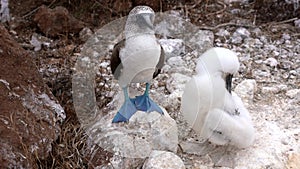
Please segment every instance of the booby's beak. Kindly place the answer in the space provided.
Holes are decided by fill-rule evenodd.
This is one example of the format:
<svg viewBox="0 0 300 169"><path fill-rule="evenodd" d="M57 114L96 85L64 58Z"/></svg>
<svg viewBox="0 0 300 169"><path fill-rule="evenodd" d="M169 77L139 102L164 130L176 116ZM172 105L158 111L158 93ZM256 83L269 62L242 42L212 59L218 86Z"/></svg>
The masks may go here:
<svg viewBox="0 0 300 169"><path fill-rule="evenodd" d="M233 74L228 74L225 78L226 84L226 88L231 95L232 86L232 82Z"/></svg>
<svg viewBox="0 0 300 169"><path fill-rule="evenodd" d="M154 29L153 22L153 15L149 14L141 14L139 15L138 16L138 22L141 27L146 27L151 29L152 30Z"/></svg>

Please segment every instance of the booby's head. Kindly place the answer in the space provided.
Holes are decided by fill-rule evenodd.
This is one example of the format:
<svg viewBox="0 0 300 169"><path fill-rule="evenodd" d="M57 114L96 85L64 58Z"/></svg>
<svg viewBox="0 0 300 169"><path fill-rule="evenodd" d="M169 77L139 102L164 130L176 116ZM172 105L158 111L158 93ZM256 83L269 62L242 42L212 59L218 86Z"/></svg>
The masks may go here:
<svg viewBox="0 0 300 169"><path fill-rule="evenodd" d="M234 74L238 71L240 65L239 64L238 58L236 53L228 49L219 47L215 47L208 50L200 56L198 62L197 61L196 72L199 74L208 73L212 75L213 75L217 74L222 76L226 83L226 88L230 94L231 92L231 88L232 78Z"/></svg>
<svg viewBox="0 0 300 169"><path fill-rule="evenodd" d="M152 8L151 8L147 6L137 6L131 10L128 16L125 27L125 35L126 39L131 38L129 37L147 34L151 34L154 35L154 20L155 14Z"/></svg>

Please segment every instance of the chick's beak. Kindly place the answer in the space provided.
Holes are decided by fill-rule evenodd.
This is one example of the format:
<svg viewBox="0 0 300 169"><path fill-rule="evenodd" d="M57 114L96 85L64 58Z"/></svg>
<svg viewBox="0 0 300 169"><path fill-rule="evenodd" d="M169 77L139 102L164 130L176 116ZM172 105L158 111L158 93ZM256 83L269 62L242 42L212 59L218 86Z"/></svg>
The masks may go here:
<svg viewBox="0 0 300 169"><path fill-rule="evenodd" d="M226 83L226 88L231 95L232 86L232 82L233 74L228 74L225 79Z"/></svg>

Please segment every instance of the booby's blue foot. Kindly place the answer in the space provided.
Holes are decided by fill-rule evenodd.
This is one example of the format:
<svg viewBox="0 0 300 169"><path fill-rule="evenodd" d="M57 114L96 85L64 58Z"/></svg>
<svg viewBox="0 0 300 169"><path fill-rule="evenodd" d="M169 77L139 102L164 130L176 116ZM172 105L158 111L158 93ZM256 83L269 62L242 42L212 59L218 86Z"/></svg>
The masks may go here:
<svg viewBox="0 0 300 169"><path fill-rule="evenodd" d="M164 114L161 108L149 97L149 93L148 93L150 85L147 83L146 85L146 89L144 94L140 96L137 96L135 100L135 104L137 109L142 111L149 112L155 111L161 114Z"/></svg>
<svg viewBox="0 0 300 169"><path fill-rule="evenodd" d="M137 108L136 108L134 103L135 101L135 99L132 99L128 97L127 88L126 88L124 89L123 89L125 97L125 101L124 103L113 119L112 122L113 123L124 122L128 122L130 118L133 114L137 112Z"/></svg>

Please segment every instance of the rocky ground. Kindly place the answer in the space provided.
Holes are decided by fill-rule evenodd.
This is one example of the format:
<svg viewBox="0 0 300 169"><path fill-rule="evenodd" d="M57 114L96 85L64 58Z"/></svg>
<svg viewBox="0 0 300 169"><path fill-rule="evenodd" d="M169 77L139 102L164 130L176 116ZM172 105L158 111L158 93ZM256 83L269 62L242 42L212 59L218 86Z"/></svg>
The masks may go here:
<svg viewBox="0 0 300 169"><path fill-rule="evenodd" d="M73 1L31 1L21 2L10 0L11 21L3 23L1 27L1 40L0 44L2 63L0 76L1 110L1 133L7 137L1 137L1 158L3 167L46 168L94 168L98 166L108 167L124 165L139 166L140 160L130 160L134 165L128 164L88 139L81 127L73 106L72 91L72 76L77 59L81 54L87 39L104 25L111 21L126 15L132 6L147 3L157 11L174 10L173 15L199 27L199 34L205 38L193 40L201 46L197 52L193 53L190 46L179 38L172 43L164 43L174 48L176 56L168 58L162 72L154 82L150 95L160 103L177 123L179 138L179 147L176 153L183 162L186 168L287 168L294 169L299 166L300 154L299 131L300 89L300 10L296 3L288 3L284 1L275 1L271 3L264 1L243 2L211 1L183 1L174 3L170 1L154 1L150 2L142 1ZM239 72L234 79L234 88L243 99L253 118L253 122L256 130L256 139L254 145L248 149L238 150L232 147L216 146L209 143L199 143L193 132L186 128L180 114L180 99L184 84L193 73L196 59L198 55L211 46L220 46L228 48L238 53L241 66ZM99 60L99 69L95 77L96 81L95 95L97 104L104 116L116 108L116 98L120 94L118 86L110 72L109 59L111 50L105 49L109 51ZM67 118L61 123L51 116L59 117L56 102L57 100L63 108ZM153 158L165 153L155 152L144 167L146 168L158 161ZM47 114L40 116L33 116L37 110L50 113L50 119ZM21 127L31 124L28 131L23 131ZM143 90L138 86L133 86L132 89ZM52 133L43 138L45 131ZM30 138L28 133L35 133L34 137ZM8 140L18 140L10 144ZM33 65L29 62L35 62L37 69ZM178 158L165 154L172 159ZM41 144L32 144L41 140ZM41 83L42 78L47 85Z"/></svg>

